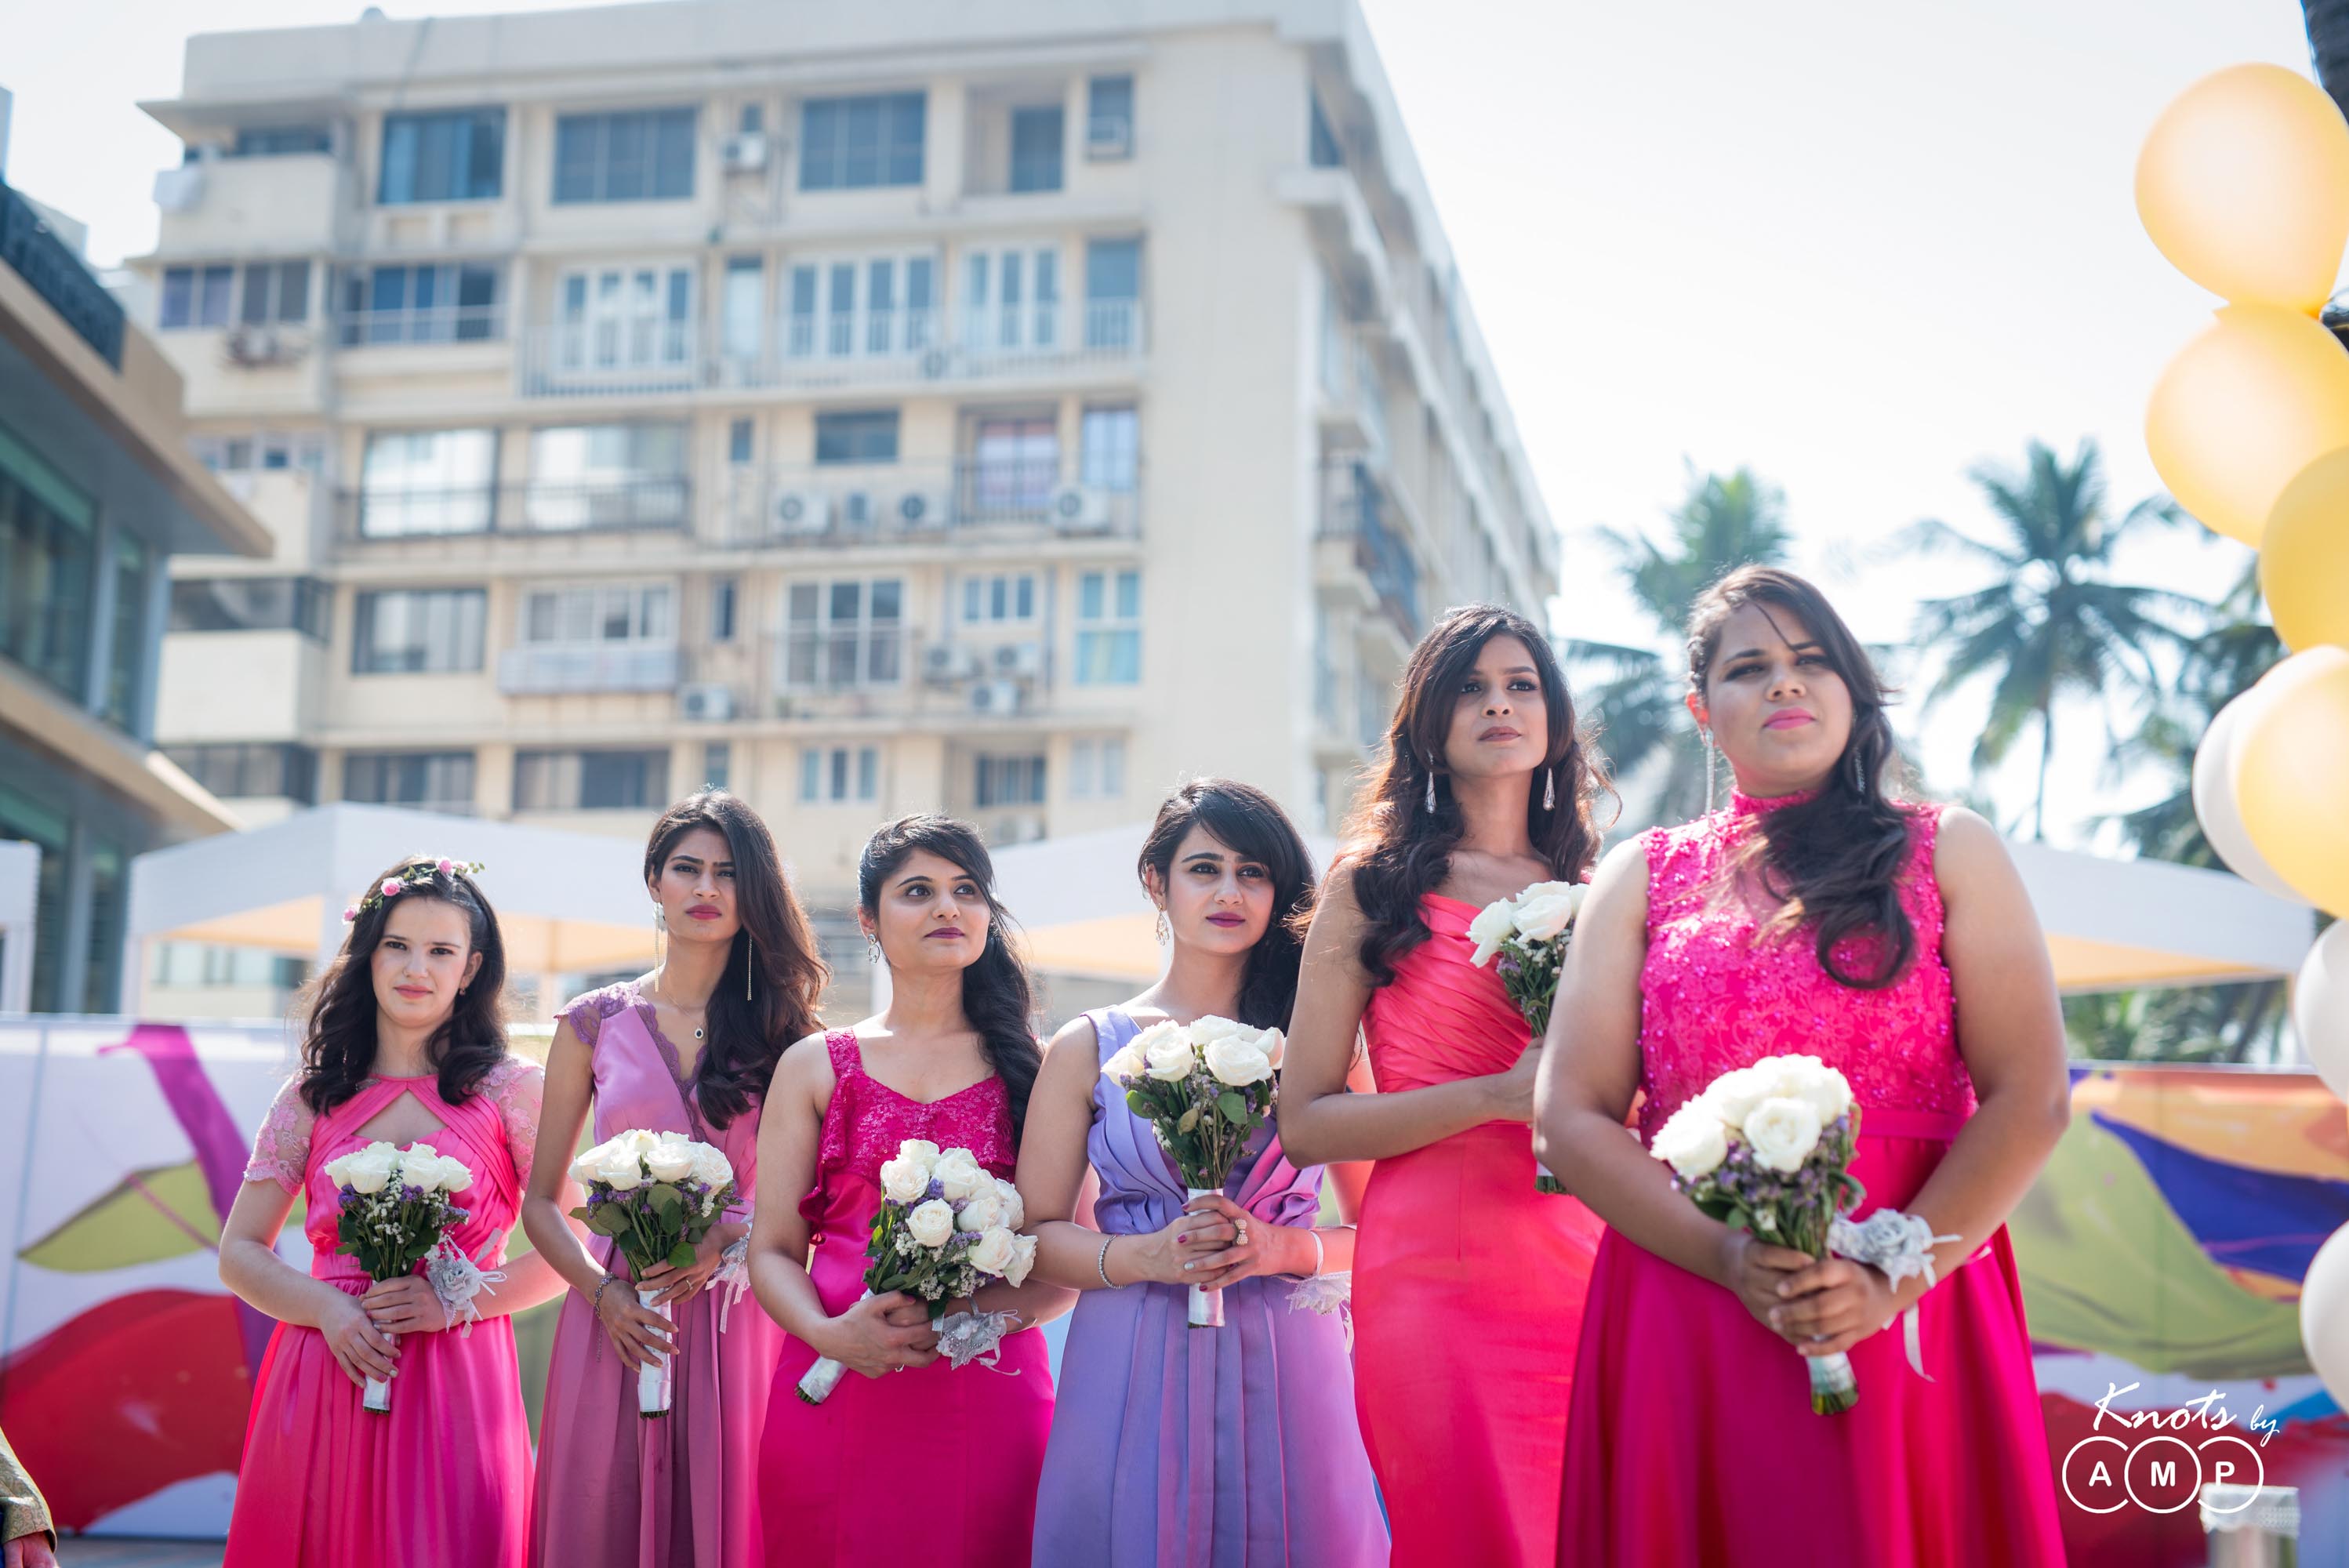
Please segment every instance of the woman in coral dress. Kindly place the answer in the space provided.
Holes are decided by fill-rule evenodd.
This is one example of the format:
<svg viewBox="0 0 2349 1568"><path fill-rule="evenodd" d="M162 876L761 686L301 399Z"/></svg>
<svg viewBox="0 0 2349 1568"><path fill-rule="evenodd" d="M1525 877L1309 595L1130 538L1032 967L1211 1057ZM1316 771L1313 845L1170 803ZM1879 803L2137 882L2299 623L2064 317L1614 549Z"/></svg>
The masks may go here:
<svg viewBox="0 0 2349 1568"><path fill-rule="evenodd" d="M519 1260L471 1305L482 1320L452 1326L450 1305L420 1274L377 1284L336 1244L337 1192L326 1164L370 1142L428 1143L473 1175L456 1200L468 1215L450 1234L457 1247L495 1274L531 1165L543 1078L537 1067L508 1055L498 1009L505 966L495 919L467 872L425 859L388 869L363 899L344 949L322 977L297 1076L272 1105L222 1238L221 1275L235 1294L279 1321L257 1376L224 1560L242 1568L398 1568L427 1563L460 1568L520 1568L525 1558L531 1453L510 1315L550 1297L561 1282L534 1255ZM296 1196L304 1198L310 1269L302 1274L277 1258L273 1245ZM366 1377L389 1377L388 1412L361 1408Z"/></svg>
<svg viewBox="0 0 2349 1568"><path fill-rule="evenodd" d="M1282 1085L1279 1129L1292 1163L1376 1160L1360 1217L1353 1280L1358 1415L1392 1527L1392 1561L1402 1568L1549 1564L1557 1550L1557 1484L1583 1293L1599 1227L1578 1201L1538 1192L1527 1125L1537 1049L1494 971L1474 965L1467 926L1485 904L1547 880L1580 881L1597 851L1588 803L1598 775L1579 743L1570 696L1546 637L1514 612L1475 605L1452 612L1424 637L1405 672L1385 765L1369 782L1313 921ZM1376 1094L1345 1092L1358 1023L1367 1044Z"/></svg>
<svg viewBox="0 0 2349 1568"><path fill-rule="evenodd" d="M784 1046L813 1027L824 973L808 921L787 881L768 828L744 802L712 789L677 802L653 828L643 872L667 940L654 973L578 997L563 1008L551 1050L539 1162L523 1218L540 1250L570 1283L553 1346L541 1429L532 1560L549 1568L747 1568L762 1552L755 1465L782 1333L730 1283L748 1274L724 1263L743 1253L755 1188L759 1099ZM693 1267L652 1272L672 1321L643 1308L609 1238L583 1239L565 1216L560 1192L591 1106L595 1142L634 1129L678 1133L719 1148L736 1171L739 1202L699 1244ZM639 1415L636 1367L660 1354L673 1356L669 1413L656 1420Z"/></svg>
<svg viewBox="0 0 2349 1568"><path fill-rule="evenodd" d="M1701 599L1691 627L1692 711L1735 773L1729 809L1624 845L1602 866L1568 958L1539 1092L1544 1157L1608 1222L1582 1326L1557 1563L1743 1568L1831 1563L1900 1568L2062 1562L2054 1490L2013 1257L2002 1226L2064 1129L2069 1099L2059 1011L2044 940L2001 841L1973 813L1889 799L1895 755L1880 684L1857 642L1816 589L1785 573L1747 568ZM1616 1130L1637 1090L1642 1140L1723 1073L1772 1055L1814 1055L1848 1078L1860 1113L1853 1173L1868 1190L1860 1211L1903 1210L1928 1224L1936 1285L1837 1257L1820 1263L1709 1220L1671 1187L1669 1170ZM1848 1353L1858 1404L1840 1415L1813 1414L1805 1356Z"/></svg>
<svg viewBox="0 0 2349 1568"><path fill-rule="evenodd" d="M1026 1568L1053 1393L1047 1347L1032 1324L1067 1305L1067 1294L1035 1282L982 1289L978 1308L1028 1317L985 1359L957 1367L941 1358L925 1305L900 1292L864 1299L867 1242L881 1200L879 1168L910 1138L968 1150L993 1176L1015 1180L1020 1123L1041 1056L1030 1029L1031 988L991 891L991 864L976 831L947 818L922 815L883 827L865 846L859 866L860 915L873 961L888 965L889 1004L854 1026L808 1037L785 1052L764 1103L750 1268L759 1304L790 1333L775 1377L759 1467L766 1560L772 1568L895 1568L914 1561L977 1568ZM804 1403L795 1387L820 1356L841 1361L848 1372L821 1403Z"/></svg>

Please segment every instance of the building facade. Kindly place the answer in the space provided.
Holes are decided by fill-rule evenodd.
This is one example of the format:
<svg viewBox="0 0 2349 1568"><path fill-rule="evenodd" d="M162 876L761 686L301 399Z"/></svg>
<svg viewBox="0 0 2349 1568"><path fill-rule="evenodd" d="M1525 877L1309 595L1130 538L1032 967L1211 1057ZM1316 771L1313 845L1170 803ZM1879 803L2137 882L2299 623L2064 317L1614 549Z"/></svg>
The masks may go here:
<svg viewBox="0 0 2349 1568"><path fill-rule="evenodd" d="M161 242L137 263L158 336L187 375L201 449L275 536L270 561L176 571L160 722L170 754L251 821L317 799L370 799L636 835L671 796L722 782L768 815L812 905L841 916L870 826L909 810L952 810L1003 842L1141 820L1182 776L1228 772L1272 789L1310 830L1331 822L1381 729L1408 647L1447 603L1493 598L1539 614L1557 584L1556 542L1365 27L1350 0L781 7L742 0L196 36L180 99L146 107L188 145L188 162L158 179Z"/></svg>
<svg viewBox="0 0 2349 1568"><path fill-rule="evenodd" d="M270 538L190 452L181 414L181 377L93 274L43 208L0 182L0 838L32 844L35 855L8 854L0 872L30 885L0 887L0 1011L114 1013L121 995L129 860L148 849L238 825L227 809L153 749L158 671L171 590L166 563L184 558L266 557Z"/></svg>

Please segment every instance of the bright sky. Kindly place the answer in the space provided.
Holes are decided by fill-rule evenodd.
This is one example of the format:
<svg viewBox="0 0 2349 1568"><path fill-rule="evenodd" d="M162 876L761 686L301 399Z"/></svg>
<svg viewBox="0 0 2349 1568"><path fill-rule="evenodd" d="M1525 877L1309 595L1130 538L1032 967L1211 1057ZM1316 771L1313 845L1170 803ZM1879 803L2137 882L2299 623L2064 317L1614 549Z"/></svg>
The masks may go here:
<svg viewBox="0 0 2349 1568"><path fill-rule="evenodd" d="M1916 597L1968 585L1959 565L1883 559L1882 542L1921 515L1987 529L1965 469L1983 457L2013 463L2034 435L2064 450L2094 435L2121 506L2158 488L2140 437L2143 405L2160 367L2216 303L2167 267L2136 222L2130 185L2137 148L2162 106L2201 74L2249 59L2309 69L2294 0L1978 0L1935 6L1834 0L1772 7L1738 0L1627 5L1619 0L1363 0L1552 514L1568 537L1560 630L1609 640L1650 640L1587 534L1598 523L1644 529L1682 492L1683 459L1723 470L1745 463L1785 488L1803 555L1868 640L1901 641ZM19 6L0 78L16 96L8 179L91 224L91 257L107 265L153 242L152 173L177 161L177 142L134 108L138 98L175 96L187 33L354 19L360 0L105 0L101 6ZM2061 727L2051 820L2059 826L2143 793L2099 787L2102 731L2085 710ZM2208 592L2232 581L2248 555L2192 528L2127 558L2137 578ZM1925 725L1925 762L1944 788L1960 779L1980 707L1955 700ZM557 8L526 0L440 0L438 14ZM1997 782L2010 804L2028 796L2027 763Z"/></svg>

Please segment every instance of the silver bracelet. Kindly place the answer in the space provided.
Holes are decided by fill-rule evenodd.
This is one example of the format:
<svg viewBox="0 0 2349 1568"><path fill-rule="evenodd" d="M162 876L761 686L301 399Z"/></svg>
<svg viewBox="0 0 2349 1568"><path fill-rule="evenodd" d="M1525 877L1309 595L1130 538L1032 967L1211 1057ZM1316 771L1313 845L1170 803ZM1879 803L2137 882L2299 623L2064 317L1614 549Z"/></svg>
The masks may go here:
<svg viewBox="0 0 2349 1568"><path fill-rule="evenodd" d="M1319 1276L1326 1264L1326 1249L1317 1229L1309 1228L1307 1233L1313 1242L1316 1251L1316 1261L1309 1277Z"/></svg>
<svg viewBox="0 0 2349 1568"><path fill-rule="evenodd" d="M1112 1234L1105 1236L1097 1257L1097 1270L1104 1286L1113 1289L1124 1288L1108 1275L1106 1269L1106 1260L1110 1248L1116 1237Z"/></svg>

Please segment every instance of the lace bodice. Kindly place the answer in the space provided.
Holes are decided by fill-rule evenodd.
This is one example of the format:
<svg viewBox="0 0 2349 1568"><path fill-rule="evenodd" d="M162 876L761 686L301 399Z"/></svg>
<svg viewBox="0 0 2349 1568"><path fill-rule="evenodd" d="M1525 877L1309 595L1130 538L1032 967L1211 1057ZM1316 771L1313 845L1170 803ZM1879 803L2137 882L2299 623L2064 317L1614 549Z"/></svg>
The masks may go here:
<svg viewBox="0 0 2349 1568"><path fill-rule="evenodd" d="M1811 1054L1844 1072L1862 1107L1967 1115L1974 1107L1973 1087L1955 1042L1953 986L1942 954L1943 909L1932 870L1939 808L1909 807L1912 850L1899 896L1917 933L1916 956L1894 984L1876 991L1847 987L1831 980L1816 958L1814 931L1806 926L1779 938L1757 936L1771 911L1721 885L1718 873L1755 815L1778 804L1736 794L1729 809L1676 828L1650 830L1640 840L1649 862L1648 949L1642 971L1641 1086L1647 1096L1640 1116L1644 1137L1722 1073L1770 1055ZM1839 964L1864 970L1878 936L1848 937L1836 949Z"/></svg>
<svg viewBox="0 0 2349 1568"><path fill-rule="evenodd" d="M1001 1078L991 1076L938 1101L915 1101L869 1077L864 1069L860 1047L854 1031L835 1029L824 1037L836 1080L823 1122L816 1181L801 1203L803 1216L819 1230L862 1212L866 1222L878 1203L878 1168L908 1139L926 1139L942 1148L965 1147L991 1172L1008 1181L1015 1174L1016 1156L1007 1091Z"/></svg>
<svg viewBox="0 0 2349 1568"><path fill-rule="evenodd" d="M243 1181L273 1180L291 1194L299 1192L304 1182L316 1117L300 1095L298 1077L284 1085L265 1115L243 1176ZM543 1083L543 1070L525 1058L509 1056L499 1062L483 1079L478 1091L496 1108L512 1162L522 1181L527 1182L540 1119Z"/></svg>

